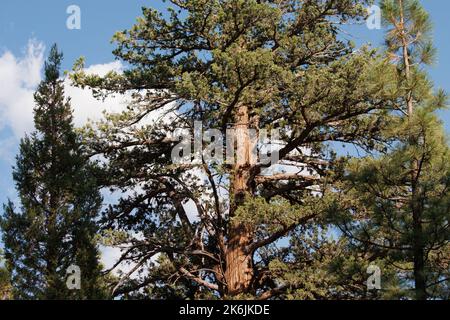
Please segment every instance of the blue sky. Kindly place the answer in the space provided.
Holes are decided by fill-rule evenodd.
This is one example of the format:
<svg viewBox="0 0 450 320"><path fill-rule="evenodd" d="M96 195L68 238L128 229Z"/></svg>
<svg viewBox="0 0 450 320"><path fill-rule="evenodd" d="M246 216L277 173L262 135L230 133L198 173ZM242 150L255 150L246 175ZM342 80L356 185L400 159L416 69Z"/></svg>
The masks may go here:
<svg viewBox="0 0 450 320"><path fill-rule="evenodd" d="M33 66L21 64L20 61L26 61L26 52L30 39L34 39L35 45L42 44L47 48L56 41L65 54L64 69L69 70L76 59L81 56L85 56L87 65L98 65L110 63L114 58L111 52L114 46L110 42L112 35L117 31L129 28L140 14L142 6L149 6L157 8L162 8L166 5L160 0L147 1L143 0L99 0L92 1L82 0L41 0L37 1L21 0L2 0L0 4L0 62L2 57L9 61L15 61L17 70L22 70L31 79L17 82L21 85L25 84L26 89L30 91L36 82L33 76ZM422 0L424 6L430 13L435 26L435 43L439 53L438 63L430 70L430 74L437 87L441 87L450 92L450 65L445 59L450 56L449 22L450 0ZM11 168L18 138L8 120L1 112L2 105L0 100L0 117L0 149L9 149L0 151L0 203L4 203L7 197L14 197L13 185L11 179ZM383 30L369 30L364 26L352 27L353 39L359 44L370 42L375 46L382 44ZM81 30L70 30L66 28L66 21L68 17L66 10L68 6L73 4L78 5L81 9ZM441 114L446 124L447 131L450 132L450 112L446 111ZM9 85L9 78L0 78L0 91ZM39 62L39 48L34 60Z"/></svg>

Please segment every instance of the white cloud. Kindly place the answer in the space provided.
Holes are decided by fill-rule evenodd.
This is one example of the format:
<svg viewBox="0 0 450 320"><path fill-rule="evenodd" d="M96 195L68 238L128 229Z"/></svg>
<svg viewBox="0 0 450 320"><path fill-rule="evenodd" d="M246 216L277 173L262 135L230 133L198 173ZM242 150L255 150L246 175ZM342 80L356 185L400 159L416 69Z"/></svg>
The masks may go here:
<svg viewBox="0 0 450 320"><path fill-rule="evenodd" d="M93 97L90 89L82 89L72 86L70 80L66 78L65 83L65 91L67 96L71 97L71 104L74 111L74 121L76 126L80 127L86 124L88 120L96 121L101 119L105 110L109 112L119 112L125 110L129 100L123 96L108 97L103 102ZM89 67L85 70L87 74L96 74L102 76L106 75L108 72L112 71L121 72L123 68L121 62L116 61L110 63L95 65Z"/></svg>
<svg viewBox="0 0 450 320"><path fill-rule="evenodd" d="M4 52L0 57L0 130L6 127L10 129L16 137L22 136L24 132L29 131L33 126L33 93L41 78L40 72L44 61L44 46L36 41L30 40L26 51L23 56L18 58L8 51Z"/></svg>
<svg viewBox="0 0 450 320"><path fill-rule="evenodd" d="M42 79L42 71L45 59L44 54L45 48L43 44L31 39L23 56L17 57L9 51L4 52L0 57L0 131L6 128L11 130L11 131L18 141L24 134L33 130L33 112L34 102L33 95L37 86ZM94 98L89 89L82 89L71 86L70 82L67 78L64 82L67 96L72 98L72 107L74 111L74 120L76 126L82 126L86 123L88 119L94 120L98 120L102 117L102 113L105 109L109 112L118 112L125 109L127 101L124 97L117 96L113 98L108 98L104 101L100 101ZM111 71L121 72L122 68L122 64L118 61L88 67L85 72L89 73L103 75Z"/></svg>
<svg viewBox="0 0 450 320"><path fill-rule="evenodd" d="M108 270L114 267L114 266L120 257L121 255L121 251L119 248L102 246L100 248L102 254L101 259L101 261L103 265L105 270Z"/></svg>

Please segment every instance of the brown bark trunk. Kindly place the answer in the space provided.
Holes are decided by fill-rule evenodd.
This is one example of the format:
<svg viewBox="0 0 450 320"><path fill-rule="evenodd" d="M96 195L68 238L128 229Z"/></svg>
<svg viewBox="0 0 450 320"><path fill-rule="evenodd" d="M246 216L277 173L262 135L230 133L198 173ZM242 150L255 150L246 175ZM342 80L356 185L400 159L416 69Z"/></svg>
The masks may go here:
<svg viewBox="0 0 450 320"><path fill-rule="evenodd" d="M235 162L234 175L231 184L231 191L230 193L232 201L230 208L230 224L228 228L228 240L227 245L225 278L227 285L227 292L228 296L235 296L240 294L249 292L254 274L253 267L253 255L247 250L252 242L253 231L251 226L238 222L233 221L236 210L245 200L246 196L251 196L253 192L249 181L251 168L256 162L255 156L252 151L254 142L249 133L249 114L248 107L244 106L240 106L237 113L236 118L235 132L237 145L236 164Z"/></svg>
<svg viewBox="0 0 450 320"><path fill-rule="evenodd" d="M403 59L405 67L405 71L406 79L409 83L410 79L411 71L410 59L408 51L408 44L406 36L405 25L405 21L403 9L403 1L399 0L400 14L401 35L402 41L402 49ZM406 98L408 111L408 117L411 118L413 114L413 100L412 91L410 90L407 94Z"/></svg>
<svg viewBox="0 0 450 320"><path fill-rule="evenodd" d="M227 296L235 296L240 294L249 292L253 277L253 262L252 255L247 250L247 249L251 242L251 229L248 227L241 224L237 224L231 223L229 230L229 237L226 256L226 268L225 275L227 286Z"/></svg>
<svg viewBox="0 0 450 320"><path fill-rule="evenodd" d="M413 217L413 242L412 246L413 256L413 261L415 289L415 298L418 300L427 300L425 270L425 253L423 241L422 213L422 209L418 202L418 197L417 182L419 174L418 173L418 163L417 159L412 159L412 164L411 181L412 187L411 204L411 209ZM411 78L411 69L410 58L408 50L409 43L407 41L405 26L405 20L403 8L403 1L399 0L401 33L403 61L405 66L405 76L407 81L409 82ZM408 111L408 118L410 122L413 116L414 110L413 93L411 89L407 93L406 99ZM415 138L412 132L410 138L411 143L415 143Z"/></svg>

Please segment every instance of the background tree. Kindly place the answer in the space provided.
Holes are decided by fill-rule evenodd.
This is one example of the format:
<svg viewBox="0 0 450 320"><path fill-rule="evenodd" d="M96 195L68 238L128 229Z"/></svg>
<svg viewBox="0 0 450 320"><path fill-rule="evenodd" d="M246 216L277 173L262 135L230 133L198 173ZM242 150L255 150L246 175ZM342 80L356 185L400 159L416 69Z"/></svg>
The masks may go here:
<svg viewBox="0 0 450 320"><path fill-rule="evenodd" d="M62 58L55 45L51 50L48 60L45 65L45 77L34 96L36 104L34 111L35 132L22 139L13 176L21 200L21 211L16 211L12 202L5 205L5 211L0 220L5 248L5 255L11 276L14 298L25 299L89 299L102 297L102 288L98 288L100 271L97 248L94 239L97 229L95 222L102 200L93 177L94 167L84 154L79 137L74 131L70 101L64 97L64 89L59 70ZM78 265L81 269L81 290L69 291L66 285L67 270L70 265Z"/></svg>
<svg viewBox="0 0 450 320"><path fill-rule="evenodd" d="M72 77L76 84L93 88L96 95L131 92L134 99L125 113L109 115L102 123L86 128L85 137L93 153L106 157L104 186L123 193L120 201L105 212L104 221L108 242L124 249L121 261L131 262L134 268L120 280L114 291L116 295L129 293L178 298L256 297L266 299L280 296L318 298L332 297L341 288L328 285L323 277L331 276L328 264L337 242L330 243L320 235L326 232L320 213L326 191L332 190L333 152L326 147L331 142L353 143L365 148L374 148L383 137L378 134L393 104L386 100L381 85L371 79L384 70L374 53L364 48L357 50L339 37L339 25L364 18L369 1L335 0L216 0L172 0L168 18L154 9L144 8L143 15L130 30L117 33L114 38L117 44L115 55L131 67L122 74L112 72L104 78L85 74L82 61L77 63ZM218 163L205 157L190 165L175 165L170 158L179 138L167 134L178 128L193 129L195 119L206 128L232 129L239 142L234 163ZM263 149L247 131L273 128L280 129L279 162L271 167L252 155L251 148Z"/></svg>
<svg viewBox="0 0 450 320"><path fill-rule="evenodd" d="M449 197L449 148L442 124L434 112L446 106L446 96L442 91L435 92L422 66L432 62L435 51L430 40L431 25L429 17L419 2L414 0L386 0L382 2L383 17L389 29L386 35L387 55L395 72L390 83L393 95L396 99L396 109L404 115L386 129L386 134L394 139L388 154L351 162L348 171L349 188L344 188L346 195L338 199L338 206L345 207L341 229L362 247L379 257L385 257L391 266L395 267L400 281L398 289L406 291L399 296L410 297L411 280L414 282L415 299L440 298L448 299L449 292L449 220L450 216Z"/></svg>

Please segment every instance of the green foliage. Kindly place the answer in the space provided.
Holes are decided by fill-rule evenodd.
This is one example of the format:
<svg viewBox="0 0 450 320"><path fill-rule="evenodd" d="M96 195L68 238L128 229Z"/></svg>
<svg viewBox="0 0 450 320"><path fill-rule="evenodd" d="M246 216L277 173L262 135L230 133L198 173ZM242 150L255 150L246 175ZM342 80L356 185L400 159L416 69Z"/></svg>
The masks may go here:
<svg viewBox="0 0 450 320"><path fill-rule="evenodd" d="M362 22L371 1L357 0L171 0L167 15L146 7L132 28L116 33L114 55L128 66L123 72L111 72L102 77L84 72L84 57L77 61L70 76L76 85L93 89L94 97L103 98L111 94L131 93L132 101L125 112L106 115L101 122L89 124L78 133L73 127L69 101L65 98L59 70L62 56L54 47L45 66L45 78L36 92L35 122L37 131L22 140L14 175L22 206L18 212L10 201L0 221L4 233L6 269L0 263L0 298L45 299L104 298L107 284L117 299L450 299L450 268L450 147L437 111L447 107L447 93L436 90L424 67L435 62L431 19L418 0L384 0L380 3L387 32L384 56L367 46L357 49L340 36L342 23ZM281 130L279 162L271 167L261 163L217 164L202 158L199 162L179 165L171 162L172 151L179 140L169 134L179 128L192 129L195 120L207 128L230 129ZM119 263L131 263L131 271L101 279L96 242L123 249ZM120 199L105 210L101 218L102 231L95 225L101 203L100 186L122 193ZM82 291L71 292L65 289L65 271L70 263L82 268ZM381 268L381 290L367 290L368 266ZM338 143L355 145L364 157L338 157L333 147ZM106 161L101 164L90 163L88 154L102 155ZM242 144L250 151L250 139Z"/></svg>
<svg viewBox="0 0 450 320"><path fill-rule="evenodd" d="M433 27L429 15L418 0L383 0L381 3L382 15L384 23L389 29L386 35L386 43L389 54L402 56L401 50L407 45L412 64L417 63L431 64L435 59L436 51L433 45L431 35ZM402 30L404 30L404 34L407 38L402 37Z"/></svg>
<svg viewBox="0 0 450 320"><path fill-rule="evenodd" d="M384 136L389 137L392 143L385 153L350 161L343 172L344 182L339 186L340 194L331 207L330 214L341 230L354 244L356 249L383 258L383 263L388 266L397 280L396 291L389 295L397 298L434 299L448 299L450 266L448 256L450 244L449 222L450 214L449 198L450 148L442 124L435 112L447 106L447 96L441 89L436 92L421 65L431 63L434 50L430 41L431 23L428 15L418 1L412 0L382 1L383 16L386 24L390 27L386 36L387 58L397 70L397 76L391 78L397 110L406 115L398 118L388 126L383 128Z"/></svg>
<svg viewBox="0 0 450 320"><path fill-rule="evenodd" d="M336 202L336 206L332 212L334 218L341 217L339 223L343 232L361 245L361 249L380 254L390 263L397 266L398 275L403 283L403 290L410 288L413 268L412 262L414 258L413 247L416 231L413 227L414 223L411 210L413 198L411 196L411 159L421 158L419 177L414 183L421 206L421 215L422 227L421 238L426 249L426 273L430 296L436 298L446 298L447 294L441 295L448 287L449 261L445 256L449 249L449 235L448 222L450 215L449 199L450 157L448 143L444 135L442 125L434 114L418 109L411 123L405 119L404 128L398 128L394 131L404 134L404 142L387 154L379 158L371 158L351 161L347 167L348 173L346 177L348 185L342 189L342 193ZM412 130L416 139L415 143L410 143L410 137L408 129ZM404 297L411 297L411 292L404 291ZM335 214L341 210L342 215Z"/></svg>
<svg viewBox="0 0 450 320"><path fill-rule="evenodd" d="M0 300L7 300L12 299L12 289L10 279L11 281L10 275L5 265L3 257L3 253L0 249Z"/></svg>
<svg viewBox="0 0 450 320"><path fill-rule="evenodd" d="M331 239L333 229L326 225L324 213L336 197L337 180L344 161L338 160L328 143L333 142L355 144L366 150L383 151L394 137L382 129L398 117L390 111L397 109L397 94L404 89L397 81L397 69L366 46L356 51L352 43L341 40L339 25L351 21L363 21L369 1L345 0L308 1L286 0L269 1L243 0L192 1L172 0L168 15L146 7L133 27L114 35L115 55L130 67L122 73L110 73L104 77L89 75L83 70L83 59L75 65L71 78L79 87L91 87L98 98L117 93L132 92L133 100L126 112L106 116L100 123L87 126L84 131L85 144L93 151L106 157L102 184L123 193L123 197L105 212L103 220L109 243L126 248L121 259L137 264L137 279L125 274L116 286L115 295L123 297L225 298L227 293L225 264L232 224L244 225L251 230L250 243L242 249L252 254L253 274L250 286L234 297L325 299L342 297L367 298L362 281L365 274L348 284L332 271L341 252L353 257L346 242ZM258 130L280 128L283 144L279 162L290 161L302 175L288 174L256 165L250 168L245 201L236 206L231 183L239 171L231 165L215 166L206 163L178 166L171 163L171 151L177 142L166 134L177 128L191 128L194 120L201 121L205 127L225 129L235 127L241 106L248 107L250 127ZM355 261L362 262L357 271L364 270L364 258L354 256ZM349 262L342 270L355 270Z"/></svg>
<svg viewBox="0 0 450 320"><path fill-rule="evenodd" d="M437 112L448 105L446 92L435 89L423 66L433 63L436 51L431 41L432 21L418 0L381 0L383 21L387 29L385 55L365 46L358 49L341 37L341 24L363 21L369 0L171 0L167 15L146 7L132 28L116 33L114 55L128 66L123 72L111 72L102 77L84 72L84 58L79 58L69 76L78 87L90 87L97 98L130 92L132 101L125 112L105 115L101 122L89 124L78 133L73 127L71 107L65 96L59 69L63 57L54 46L45 67L45 78L35 94L35 132L22 140L13 175L21 201L20 211L10 202L0 220L5 245L6 269L0 268L0 298L43 299L82 299L107 298L105 287L111 285L114 298L133 299L449 299L450 148ZM200 121L205 128L280 129L280 162L270 167L260 163L216 164L205 161L180 166L171 162L171 152L179 140L169 134L179 128L192 129L194 121ZM123 248L119 263L133 264L130 272L101 278L96 243ZM65 271L71 263L82 269L82 291L69 291L65 286ZM97 217L101 206L100 187L120 192L121 198L104 210L99 231ZM381 290L367 291L367 267L376 265L382 270ZM338 157L334 147L337 143L356 145L365 157ZM238 290L229 289L233 276L244 273ZM103 164L88 161L91 154L104 156Z"/></svg>
<svg viewBox="0 0 450 320"><path fill-rule="evenodd" d="M7 263L11 276L14 297L20 299L92 299L104 297L104 291L99 285L101 268L98 261L98 251L93 239L97 231L95 221L102 201L94 175L96 170L94 165L90 163L80 142L80 138L74 131L70 103L64 96L63 82L59 72L62 56L54 45L51 50L48 60L45 65L45 78L39 86L35 94L35 103L34 116L36 131L22 140L13 176L20 199L21 207L18 211L11 201L4 206L4 213L0 219ZM81 270L81 290L68 290L66 283L66 272L70 265L78 265Z"/></svg>

